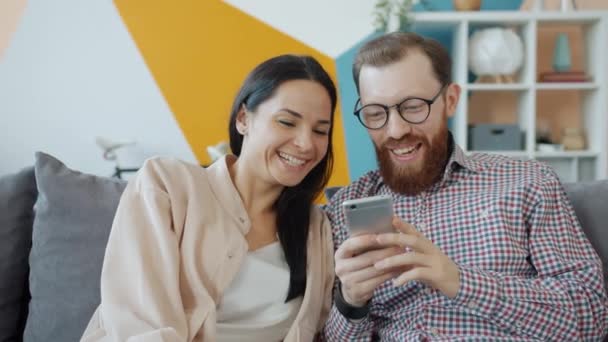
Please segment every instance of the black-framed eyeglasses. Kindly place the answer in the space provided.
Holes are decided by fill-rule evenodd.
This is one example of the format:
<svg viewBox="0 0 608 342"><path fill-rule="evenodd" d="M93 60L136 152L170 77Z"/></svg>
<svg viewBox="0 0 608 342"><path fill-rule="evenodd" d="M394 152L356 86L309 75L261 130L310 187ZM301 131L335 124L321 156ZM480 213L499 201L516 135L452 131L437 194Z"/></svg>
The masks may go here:
<svg viewBox="0 0 608 342"><path fill-rule="evenodd" d="M422 124L430 115L431 106L448 85L443 85L437 94L431 100L427 99L415 97L408 97L399 103L389 106L378 104L369 104L356 109L361 103L360 97L357 101L355 105L354 115L358 118L362 125L369 129L375 130L383 128L388 121L390 109L395 107L401 118L407 122L413 124Z"/></svg>

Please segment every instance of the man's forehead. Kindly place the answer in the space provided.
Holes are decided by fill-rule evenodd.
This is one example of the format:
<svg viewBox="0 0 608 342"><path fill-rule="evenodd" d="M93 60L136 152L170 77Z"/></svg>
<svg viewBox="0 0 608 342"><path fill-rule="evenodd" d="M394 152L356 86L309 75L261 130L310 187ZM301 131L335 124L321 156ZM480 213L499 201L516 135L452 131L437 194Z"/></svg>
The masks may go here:
<svg viewBox="0 0 608 342"><path fill-rule="evenodd" d="M382 66L364 65L361 69L359 80L360 95L362 99L369 98L376 100L386 99L393 100L397 97L416 96L425 96L430 91L435 91L439 83L436 78L429 60L426 56L420 53L412 53L397 62Z"/></svg>

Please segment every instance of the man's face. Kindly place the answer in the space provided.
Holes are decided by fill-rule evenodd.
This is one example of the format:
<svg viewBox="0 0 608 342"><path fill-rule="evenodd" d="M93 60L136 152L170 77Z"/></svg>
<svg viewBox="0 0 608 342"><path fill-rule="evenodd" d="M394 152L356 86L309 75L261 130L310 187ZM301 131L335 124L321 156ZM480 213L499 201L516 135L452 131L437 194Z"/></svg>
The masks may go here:
<svg viewBox="0 0 608 342"><path fill-rule="evenodd" d="M454 114L460 91L456 84L450 84L432 105L428 118L420 124L411 124L401 118L394 107L390 110L388 121L384 127L376 130L368 130L376 149L380 171L386 183L393 191L404 194L413 195L420 193L435 183L442 173L448 156L448 138L447 119ZM359 78L361 105L378 104L389 106L399 103L408 97L417 97L430 100L439 92L443 85L435 78L430 61L423 53L414 50L398 62L380 67L364 65L361 70Z"/></svg>

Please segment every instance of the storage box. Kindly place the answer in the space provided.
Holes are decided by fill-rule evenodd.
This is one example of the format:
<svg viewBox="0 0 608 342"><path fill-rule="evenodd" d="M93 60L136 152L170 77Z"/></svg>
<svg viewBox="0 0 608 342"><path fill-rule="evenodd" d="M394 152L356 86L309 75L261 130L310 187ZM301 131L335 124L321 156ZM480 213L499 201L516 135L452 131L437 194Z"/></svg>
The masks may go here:
<svg viewBox="0 0 608 342"><path fill-rule="evenodd" d="M502 150L523 150L523 134L518 125L504 124L478 124L469 126L469 150L491 151Z"/></svg>

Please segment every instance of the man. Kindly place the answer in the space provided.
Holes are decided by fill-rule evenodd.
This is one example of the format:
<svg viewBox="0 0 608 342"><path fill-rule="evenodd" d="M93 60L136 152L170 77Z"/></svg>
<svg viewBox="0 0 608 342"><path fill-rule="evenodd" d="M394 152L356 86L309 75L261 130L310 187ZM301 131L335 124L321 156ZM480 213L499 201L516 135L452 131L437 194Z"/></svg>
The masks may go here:
<svg viewBox="0 0 608 342"><path fill-rule="evenodd" d="M608 313L600 260L585 237L556 174L548 167L535 161L524 161L498 156L480 154L467 156L455 143L447 127L447 119L454 114L460 95L460 86L451 82L451 62L448 54L437 42L409 33L398 32L382 36L367 43L357 54L353 68L354 78L360 98L355 109L355 114L368 131L376 149L379 169L368 173L333 196L326 209L334 228L336 272L338 279L334 304L324 331L324 338L331 341L406 340L546 340L559 341L600 340L607 332ZM344 200L382 194L392 196L396 218L392 221L397 233L360 235L349 238L341 205Z"/></svg>

